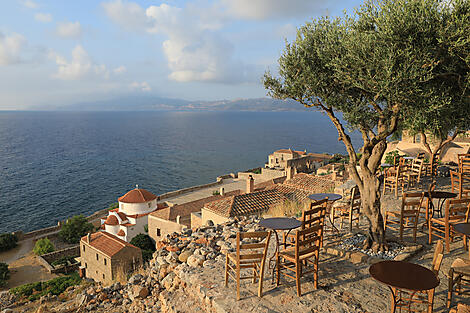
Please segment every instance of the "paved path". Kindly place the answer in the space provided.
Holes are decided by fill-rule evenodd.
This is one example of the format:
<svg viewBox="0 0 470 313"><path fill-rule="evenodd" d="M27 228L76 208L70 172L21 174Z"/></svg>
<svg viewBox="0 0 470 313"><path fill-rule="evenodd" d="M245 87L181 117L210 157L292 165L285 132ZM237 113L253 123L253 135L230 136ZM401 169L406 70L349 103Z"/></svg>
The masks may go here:
<svg viewBox="0 0 470 313"><path fill-rule="evenodd" d="M27 255L33 248L33 239L27 239L22 241L18 242L18 246L8 251L0 253L0 262L6 263L9 264Z"/></svg>

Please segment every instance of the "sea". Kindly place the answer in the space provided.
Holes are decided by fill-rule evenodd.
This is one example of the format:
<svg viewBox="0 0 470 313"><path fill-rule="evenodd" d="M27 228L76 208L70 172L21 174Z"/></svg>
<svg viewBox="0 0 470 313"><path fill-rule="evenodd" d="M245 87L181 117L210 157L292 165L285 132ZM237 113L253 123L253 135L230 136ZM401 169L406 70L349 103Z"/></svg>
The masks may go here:
<svg viewBox="0 0 470 313"><path fill-rule="evenodd" d="M321 153L345 153L345 148L328 117L319 112L163 112L159 111L137 112L61 112L0 111L0 233L21 230L26 232L49 226L78 214L88 215L117 202L117 198L138 185L158 195L174 190L215 181L217 176L262 166L267 162L268 155L277 149L286 148ZM359 146L360 135L352 133L353 142Z"/></svg>

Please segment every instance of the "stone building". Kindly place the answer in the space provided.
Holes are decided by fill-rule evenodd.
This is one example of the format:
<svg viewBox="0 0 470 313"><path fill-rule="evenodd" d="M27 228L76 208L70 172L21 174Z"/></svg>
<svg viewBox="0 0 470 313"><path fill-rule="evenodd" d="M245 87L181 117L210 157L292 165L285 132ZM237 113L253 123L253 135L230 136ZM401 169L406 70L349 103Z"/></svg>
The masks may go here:
<svg viewBox="0 0 470 313"><path fill-rule="evenodd" d="M306 155L306 151L297 151L290 149L282 149L275 151L271 154L268 157L268 162L265 167L272 168L280 168L285 169L286 167L286 161L289 160L298 158L302 156Z"/></svg>
<svg viewBox="0 0 470 313"><path fill-rule="evenodd" d="M85 277L90 278L105 285L110 284L117 279L119 279L119 275L126 279L127 273L138 268L142 263L142 254L139 248L117 237L106 232L98 232L81 237L80 246L80 258L82 271L84 268Z"/></svg>
<svg viewBox="0 0 470 313"><path fill-rule="evenodd" d="M243 194L227 196L217 200L207 203L201 211L202 219L202 224L206 224L209 220L216 224L220 224L225 222L234 217L254 215L260 215L268 210L273 206L277 205L287 200L302 203L308 202L308 195L321 192L332 192L335 187L335 181L330 179L302 173L294 175L292 179L286 179L283 183L270 186L262 190L256 191L249 179L247 182L247 191Z"/></svg>
<svg viewBox="0 0 470 313"><path fill-rule="evenodd" d="M136 188L130 191L124 195L118 198L119 206L117 209L110 210L106 219L101 219L101 229L104 231L116 236L121 239L128 242L137 235L141 233L145 233L145 228L148 223L148 215L153 212L164 206L163 204L157 204L157 196L144 189L139 189L137 185Z"/></svg>

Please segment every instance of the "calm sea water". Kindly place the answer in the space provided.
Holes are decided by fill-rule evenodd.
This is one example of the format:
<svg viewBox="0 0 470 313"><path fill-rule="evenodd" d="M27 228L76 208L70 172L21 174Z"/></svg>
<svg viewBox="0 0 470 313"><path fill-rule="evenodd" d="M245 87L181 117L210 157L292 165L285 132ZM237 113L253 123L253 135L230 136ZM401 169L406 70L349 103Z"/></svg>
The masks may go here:
<svg viewBox="0 0 470 313"><path fill-rule="evenodd" d="M268 154L277 149L290 147L311 152L345 153L344 145L337 140L337 132L327 117L317 112L255 112L17 112L0 112L0 232L20 230L29 231L52 225L76 214L88 214L105 207L137 184L156 194L161 194L173 190L214 181L217 176L264 165Z"/></svg>

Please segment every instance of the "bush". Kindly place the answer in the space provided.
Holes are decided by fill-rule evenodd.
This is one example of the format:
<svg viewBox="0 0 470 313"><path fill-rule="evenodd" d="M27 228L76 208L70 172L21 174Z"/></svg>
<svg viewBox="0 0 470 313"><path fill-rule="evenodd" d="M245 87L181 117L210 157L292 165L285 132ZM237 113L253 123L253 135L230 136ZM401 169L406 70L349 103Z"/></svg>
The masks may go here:
<svg viewBox="0 0 470 313"><path fill-rule="evenodd" d="M133 238L133 239L129 242L142 250L142 255L144 263L145 262L149 261L152 257L154 251L156 250L155 245L149 236L145 234L139 234Z"/></svg>
<svg viewBox="0 0 470 313"><path fill-rule="evenodd" d="M36 243L34 249L33 247L33 252L37 255L41 255L52 252L56 249L55 248L52 242L47 238L42 238L44 239L39 239Z"/></svg>
<svg viewBox="0 0 470 313"><path fill-rule="evenodd" d="M68 256L64 256L59 259L52 262L51 265L55 267L61 266L64 265L73 264L74 260L74 257Z"/></svg>
<svg viewBox="0 0 470 313"><path fill-rule="evenodd" d="M68 287L80 284L81 280L78 273L74 272L69 275L65 276L58 277L48 281L44 282L39 282L22 285L11 289L10 292L20 297L27 297L29 301L33 301L38 299L42 296L49 294L55 295L59 295L65 291Z"/></svg>
<svg viewBox="0 0 470 313"><path fill-rule="evenodd" d="M10 273L8 268L8 264L0 262L0 287L4 286L9 278L9 273Z"/></svg>
<svg viewBox="0 0 470 313"><path fill-rule="evenodd" d="M72 244L79 243L81 237L86 235L88 233L93 231L94 227L91 223L89 223L83 215L77 215L68 220L62 227L59 233L59 237L65 242Z"/></svg>
<svg viewBox="0 0 470 313"><path fill-rule="evenodd" d="M385 163L387 163L393 165L394 165L394 158L399 155L399 151L395 150L394 150L387 153L386 152L385 159Z"/></svg>
<svg viewBox="0 0 470 313"><path fill-rule="evenodd" d="M16 236L10 233L2 233L4 234L0 234L0 252L9 250L17 246L17 242L18 240Z"/></svg>

